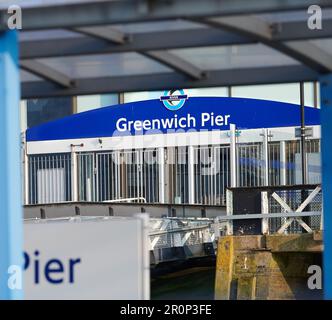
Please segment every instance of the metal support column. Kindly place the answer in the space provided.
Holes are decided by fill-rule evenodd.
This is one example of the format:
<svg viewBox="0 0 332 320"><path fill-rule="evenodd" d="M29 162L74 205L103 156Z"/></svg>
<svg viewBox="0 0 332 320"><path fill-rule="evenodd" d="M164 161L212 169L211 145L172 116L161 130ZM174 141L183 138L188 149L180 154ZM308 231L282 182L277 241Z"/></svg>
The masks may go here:
<svg viewBox="0 0 332 320"><path fill-rule="evenodd" d="M237 185L237 175L236 156L236 128L234 124L230 124L230 165L231 183L231 187L236 187Z"/></svg>
<svg viewBox="0 0 332 320"><path fill-rule="evenodd" d="M286 150L286 141L281 141L280 144L280 185L286 185L287 181L287 170L286 165L287 167Z"/></svg>
<svg viewBox="0 0 332 320"><path fill-rule="evenodd" d="M326 299L332 299L332 213L332 147L331 149L332 141L332 74L324 76L320 79L321 93L321 114L322 136L322 171L323 203L324 225L324 257L323 261L324 283L324 293Z"/></svg>
<svg viewBox="0 0 332 320"><path fill-rule="evenodd" d="M232 216L233 214L233 191L227 189L226 192L226 215L228 216ZM233 220L227 220L227 227L226 231L227 235L233 235Z"/></svg>
<svg viewBox="0 0 332 320"><path fill-rule="evenodd" d="M261 203L262 213L264 214L268 214L269 212L269 206L268 193L267 191L263 191L262 193L261 191ZM262 233L265 234L269 234L269 219L265 218L263 218L262 221Z"/></svg>
<svg viewBox="0 0 332 320"><path fill-rule="evenodd" d="M268 142L268 137L269 137L268 133L268 129L263 129L263 147L264 171L264 180L265 186L268 186L269 184L269 161Z"/></svg>
<svg viewBox="0 0 332 320"><path fill-rule="evenodd" d="M194 164L195 160L194 153L194 148L193 146L189 146L188 149L188 181L189 189L188 187L189 197L189 204L194 204L195 202L195 190L194 171Z"/></svg>
<svg viewBox="0 0 332 320"><path fill-rule="evenodd" d="M0 148L1 152L0 163L0 205L1 203L0 215L0 299L19 299L23 298L23 289L18 287L11 289L8 284L9 272L9 267L21 267L23 262L22 248L23 234L22 201L21 193L20 130L19 112L20 90L18 59L18 43L16 31L5 31L0 34Z"/></svg>
<svg viewBox="0 0 332 320"><path fill-rule="evenodd" d="M307 182L307 175L306 146L306 141L305 137L306 133L305 122L305 114L304 93L304 84L302 81L300 84L300 95L301 115L301 160L302 180L302 184L306 184Z"/></svg>
<svg viewBox="0 0 332 320"><path fill-rule="evenodd" d="M158 157L159 175L159 202L161 203L165 203L165 150L163 147L159 147L161 148L158 148Z"/></svg>
<svg viewBox="0 0 332 320"><path fill-rule="evenodd" d="M27 149L26 142L22 153L23 163L23 170L24 188L24 204L27 205L29 204L29 194L30 190L29 185L29 155L28 157L27 152L26 147Z"/></svg>
<svg viewBox="0 0 332 320"><path fill-rule="evenodd" d="M77 159L77 155L74 149L74 147L72 147L71 154L71 175L72 201L76 202L77 200L78 202L78 174Z"/></svg>

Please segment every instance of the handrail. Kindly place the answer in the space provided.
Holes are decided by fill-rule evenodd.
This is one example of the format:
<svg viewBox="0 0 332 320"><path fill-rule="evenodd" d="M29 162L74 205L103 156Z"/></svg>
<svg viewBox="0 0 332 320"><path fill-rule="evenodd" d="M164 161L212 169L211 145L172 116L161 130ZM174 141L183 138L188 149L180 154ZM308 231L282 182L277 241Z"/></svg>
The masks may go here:
<svg viewBox="0 0 332 320"><path fill-rule="evenodd" d="M306 211L302 212L295 212L287 213L289 212L281 213L262 213L246 214L242 214L219 216L215 219L222 220L233 220L254 219L275 218L286 218L291 217L295 218L298 217L317 216L321 216L323 212L319 211Z"/></svg>
<svg viewBox="0 0 332 320"><path fill-rule="evenodd" d="M208 229L210 228L209 225L203 225L205 226L200 226L184 227L182 228L180 227L172 229L156 231L151 231L149 232L149 236L155 236L172 233L179 233L192 231Z"/></svg>
<svg viewBox="0 0 332 320"><path fill-rule="evenodd" d="M142 200L141 204L142 203L147 203L146 199L143 197L138 197L134 198L125 198L110 200L105 200L102 202L109 203L114 203L125 202L129 202L137 200Z"/></svg>

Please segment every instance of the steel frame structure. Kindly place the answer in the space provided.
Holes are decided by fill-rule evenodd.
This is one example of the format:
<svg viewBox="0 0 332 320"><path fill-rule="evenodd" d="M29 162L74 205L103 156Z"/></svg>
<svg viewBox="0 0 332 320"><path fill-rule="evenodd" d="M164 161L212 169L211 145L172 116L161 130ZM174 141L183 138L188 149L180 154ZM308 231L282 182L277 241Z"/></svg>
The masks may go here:
<svg viewBox="0 0 332 320"><path fill-rule="evenodd" d="M308 7L312 4L310 0L256 0L250 1L216 0L196 1L192 0L87 1L82 2L70 0L59 5L49 5L25 7L22 0L23 14L23 32L46 30L66 29L75 34L74 38L64 39L20 40L20 69L28 70L29 80L21 83L22 98L34 98L43 97L160 89L221 86L304 81L321 81L323 149L323 176L324 210L328 213L332 208L331 197L332 152L331 147L332 125L328 122L332 117L331 105L332 97L332 56L330 50L323 50L312 40L332 38L331 18L323 19L323 30L308 30L306 19L298 21L263 22L255 17L265 14L301 12L306 16ZM3 222L0 227L1 259L1 272L5 271L4 266L15 262L21 249L20 243L22 227L19 221L21 214L16 196L19 192L19 132L17 108L19 93L18 71L16 58L17 40L7 28L6 22L8 17L6 7L0 6L0 68L5 76L0 78L1 126L3 131L0 142L6 156L0 163L0 169L3 173L0 187L3 210L0 215ZM173 49L209 46L252 44L258 43L269 47L296 62L292 65L266 65L259 68L250 66L223 70L213 70L203 69L168 50ZM92 78L73 77L69 74L64 74L40 59L70 56L86 56L116 52L136 52L140 56L167 67L168 72L103 76ZM178 19L194 22L199 30L174 31L174 37L168 30L159 33L133 34L120 34L111 28L109 36L96 27L109 25L173 20ZM325 277L325 298L332 298L332 260L331 215L325 213ZM0 291L0 298L18 298L1 280ZM332 7L332 0L317 0L315 4L326 10Z"/></svg>
<svg viewBox="0 0 332 320"><path fill-rule="evenodd" d="M323 22L323 28L319 30L310 30L307 26L307 9L311 1L264 1L260 0L250 1L213 0L155 1L140 0L134 1L68 1L59 5L52 5L25 7L23 2L23 29L20 41L20 67L35 79L22 82L22 98L31 98L149 90L158 90L175 88L206 87L306 81L319 81L320 74L332 72L332 55L311 41L332 38L332 18L328 15ZM260 43L277 51L283 56L292 57L293 65L267 65L263 66L227 69L203 69L186 59L180 57L175 51L186 48L254 45ZM143 59L147 59L169 69L167 73L163 71L150 73L122 75L112 75L92 77L76 77L58 70L48 63L49 59L55 59L61 57L81 57L114 54L134 53ZM302 15L300 20L283 20L277 21L265 19L264 15L281 13L294 12ZM183 21L185 27L153 30L155 22ZM123 27L136 24L150 23L150 31L138 32L129 32ZM0 7L0 31L6 29L6 21L8 14L5 9ZM37 32L54 32L68 33L63 37L40 37ZM332 0L320 0L315 3L325 10L332 8Z"/></svg>

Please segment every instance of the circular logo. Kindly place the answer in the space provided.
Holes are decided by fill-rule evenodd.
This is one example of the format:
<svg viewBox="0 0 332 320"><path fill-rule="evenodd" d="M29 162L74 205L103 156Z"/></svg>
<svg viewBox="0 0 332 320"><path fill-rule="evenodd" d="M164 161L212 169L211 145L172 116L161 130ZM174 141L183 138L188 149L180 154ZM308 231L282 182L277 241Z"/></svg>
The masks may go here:
<svg viewBox="0 0 332 320"><path fill-rule="evenodd" d="M188 97L185 93L183 89L179 89L181 90L169 90L164 91L163 96L160 97L160 99L168 110L175 111L176 111L183 107L184 104Z"/></svg>

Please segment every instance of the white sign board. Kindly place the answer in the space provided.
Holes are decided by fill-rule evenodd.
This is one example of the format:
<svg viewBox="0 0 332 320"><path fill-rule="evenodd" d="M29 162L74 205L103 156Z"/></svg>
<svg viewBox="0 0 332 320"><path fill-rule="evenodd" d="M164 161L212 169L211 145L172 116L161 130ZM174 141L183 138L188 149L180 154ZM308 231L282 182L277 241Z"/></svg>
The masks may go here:
<svg viewBox="0 0 332 320"><path fill-rule="evenodd" d="M25 222L24 229L25 262L24 281L24 291L25 299L149 299L149 249L147 245L148 236L147 231L147 215L140 215L130 218L120 218L116 217L102 218L78 218L63 220L39 220L35 222Z"/></svg>

